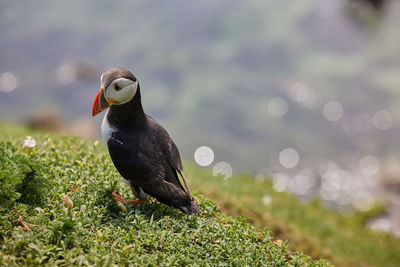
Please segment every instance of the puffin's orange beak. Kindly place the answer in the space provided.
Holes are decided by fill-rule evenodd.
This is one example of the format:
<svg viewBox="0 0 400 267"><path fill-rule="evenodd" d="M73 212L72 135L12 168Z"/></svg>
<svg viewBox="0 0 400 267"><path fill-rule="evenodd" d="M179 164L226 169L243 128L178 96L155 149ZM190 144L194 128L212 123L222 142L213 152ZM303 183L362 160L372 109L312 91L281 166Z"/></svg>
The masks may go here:
<svg viewBox="0 0 400 267"><path fill-rule="evenodd" d="M96 97L93 105L92 112L92 116L94 116L101 112L110 106L110 104L105 97L103 88L101 88Z"/></svg>

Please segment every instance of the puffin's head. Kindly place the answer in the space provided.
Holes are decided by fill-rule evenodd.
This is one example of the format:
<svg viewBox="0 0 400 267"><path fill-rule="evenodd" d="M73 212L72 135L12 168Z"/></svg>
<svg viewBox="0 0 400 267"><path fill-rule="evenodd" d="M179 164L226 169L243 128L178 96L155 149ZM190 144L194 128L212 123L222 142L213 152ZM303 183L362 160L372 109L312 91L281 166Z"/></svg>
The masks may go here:
<svg viewBox="0 0 400 267"><path fill-rule="evenodd" d="M126 103L132 100L136 93L138 89L138 83L136 78L131 72L126 69L122 68L114 68L109 70L102 74L101 79L101 88L94 102L92 112L92 116L94 116L106 109L111 105L121 105Z"/></svg>

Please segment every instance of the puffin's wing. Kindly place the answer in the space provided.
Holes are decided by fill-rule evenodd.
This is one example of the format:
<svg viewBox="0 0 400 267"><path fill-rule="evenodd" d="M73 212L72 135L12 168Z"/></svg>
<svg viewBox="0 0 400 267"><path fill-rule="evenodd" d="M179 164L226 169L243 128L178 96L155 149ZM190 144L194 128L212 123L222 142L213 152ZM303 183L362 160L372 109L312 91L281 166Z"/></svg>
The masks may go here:
<svg viewBox="0 0 400 267"><path fill-rule="evenodd" d="M169 149L168 150L168 161L169 163L174 169L179 170L183 170L183 168L180 156L179 151L175 144L172 140L170 137L170 141L168 145Z"/></svg>
<svg viewBox="0 0 400 267"><path fill-rule="evenodd" d="M168 165L172 168L172 173L167 172L166 180L174 184L179 187L186 192L190 199L193 199L185 176L184 176L182 163L178 149L166 130L163 127L150 117L149 117L154 126L153 126L156 130L161 136L159 138L164 141L162 144L164 152L166 156ZM181 176L184 184L184 187L179 179L178 174Z"/></svg>
<svg viewBox="0 0 400 267"><path fill-rule="evenodd" d="M116 132L114 132L107 142L109 152L112 160L116 168L122 176L126 179L138 184L147 183L154 183L161 182L165 173L164 169L160 163L153 159L146 158L146 156L139 153L135 153L129 149L128 141Z"/></svg>
<svg viewBox="0 0 400 267"><path fill-rule="evenodd" d="M176 180L182 188L183 190L187 192L188 196L192 199L191 193L185 175L184 177L183 169L180 156L178 149L172 140L173 139L170 139L169 160L168 158L169 163L174 170L174 171L176 175L174 176ZM183 187L180 181L179 180L177 173L181 176L185 186L186 190Z"/></svg>
<svg viewBox="0 0 400 267"><path fill-rule="evenodd" d="M131 180L136 183L140 184L147 193L161 199L187 199L188 195L181 184L176 174L176 170L169 165L156 158L150 158L144 156L133 155L133 153L127 149L123 142L124 142L123 138L120 138L117 133L113 133L113 137L110 137L107 143L112 161L119 172L125 179Z"/></svg>

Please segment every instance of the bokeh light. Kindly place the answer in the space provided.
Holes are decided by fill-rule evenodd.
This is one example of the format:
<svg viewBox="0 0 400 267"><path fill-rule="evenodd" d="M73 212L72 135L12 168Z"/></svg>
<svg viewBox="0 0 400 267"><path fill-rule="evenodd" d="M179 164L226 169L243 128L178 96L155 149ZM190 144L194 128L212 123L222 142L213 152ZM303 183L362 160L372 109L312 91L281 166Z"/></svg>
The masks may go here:
<svg viewBox="0 0 400 267"><path fill-rule="evenodd" d="M322 199L328 201L335 201L339 196L340 192L336 190L328 190L325 188L321 187L319 190L319 193Z"/></svg>
<svg viewBox="0 0 400 267"><path fill-rule="evenodd" d="M331 101L327 103L326 103L323 108L323 114L326 119L330 121L336 121L342 118L343 116L343 108L341 104L339 102L335 101Z"/></svg>
<svg viewBox="0 0 400 267"><path fill-rule="evenodd" d="M319 173L322 178L326 173L332 172L336 172L339 168L336 162L329 160L324 160L319 166Z"/></svg>
<svg viewBox="0 0 400 267"><path fill-rule="evenodd" d="M333 171L325 172L324 174L321 178L321 188L322 188L327 191L336 191L340 190L342 182L342 178L340 170L335 170L337 171Z"/></svg>
<svg viewBox="0 0 400 267"><path fill-rule="evenodd" d="M288 104L286 100L280 97L274 97L270 99L267 105L268 111L272 116L277 117L281 117L285 115L287 113L288 109Z"/></svg>
<svg viewBox="0 0 400 267"><path fill-rule="evenodd" d="M314 187L316 180L314 173L311 169L304 169L298 172L297 172L293 179L293 183L291 185L291 191L296 194L300 195L304 195L308 194L310 190Z"/></svg>
<svg viewBox="0 0 400 267"><path fill-rule="evenodd" d="M273 181L273 186L276 191L279 192L287 191L289 183L290 178L287 174L283 173L277 173L272 175Z"/></svg>
<svg viewBox="0 0 400 267"><path fill-rule="evenodd" d="M380 162L378 158L374 156L370 155L368 155L360 159L359 163L359 167L362 173L368 176L372 176L378 174L378 173L380 169Z"/></svg>
<svg viewBox="0 0 400 267"><path fill-rule="evenodd" d="M269 195L264 195L262 198L262 203L267 206L271 204L272 202L272 197Z"/></svg>
<svg viewBox="0 0 400 267"><path fill-rule="evenodd" d="M315 91L312 89L306 84L302 82L293 82L289 87L289 95L293 101L298 102L302 107L309 108L314 108L316 105L317 101L317 97Z"/></svg>
<svg viewBox="0 0 400 267"><path fill-rule="evenodd" d="M385 110L381 110L381 111L376 112L373 117L373 126L377 129L383 131L389 130L392 126L393 122L392 121L392 116L390 112Z"/></svg>
<svg viewBox="0 0 400 267"><path fill-rule="evenodd" d="M213 171L213 175L216 176L224 176L225 179L232 177L233 172L232 168L230 164L226 162L219 162L214 166Z"/></svg>
<svg viewBox="0 0 400 267"><path fill-rule="evenodd" d="M201 166L207 166L211 164L213 162L214 158L214 153L212 149L210 147L206 146L199 146L201 147L197 148L194 154L194 159L197 164Z"/></svg>
<svg viewBox="0 0 400 267"><path fill-rule="evenodd" d="M292 168L296 167L299 162L300 158L298 153L295 149L291 148L285 148L287 149L283 149L279 154L279 162L283 167L288 168Z"/></svg>
<svg viewBox="0 0 400 267"><path fill-rule="evenodd" d="M18 85L18 81L16 76L13 73L9 72L5 72L0 75L0 91L5 92L10 92L16 89Z"/></svg>
<svg viewBox="0 0 400 267"><path fill-rule="evenodd" d="M392 231L392 224L388 217L386 216L381 216L370 221L368 224L371 229L377 231L389 232Z"/></svg>

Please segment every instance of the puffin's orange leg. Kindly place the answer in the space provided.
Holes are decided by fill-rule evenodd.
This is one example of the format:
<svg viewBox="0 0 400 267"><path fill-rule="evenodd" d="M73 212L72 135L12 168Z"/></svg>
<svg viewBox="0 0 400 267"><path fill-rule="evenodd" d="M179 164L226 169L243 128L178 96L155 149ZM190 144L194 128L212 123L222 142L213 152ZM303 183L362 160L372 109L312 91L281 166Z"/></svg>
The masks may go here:
<svg viewBox="0 0 400 267"><path fill-rule="evenodd" d="M146 198L140 198L142 199L132 200L126 200L127 202L133 205L141 204L145 202L146 200Z"/></svg>
<svg viewBox="0 0 400 267"><path fill-rule="evenodd" d="M112 192L112 196L113 196L115 201L118 202L125 203L129 203L133 205L141 204L145 202L146 200L146 198L139 199L135 200L125 200L118 192L114 191Z"/></svg>

